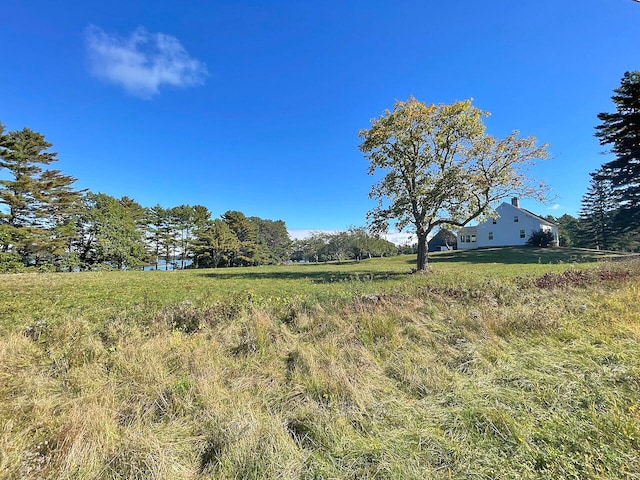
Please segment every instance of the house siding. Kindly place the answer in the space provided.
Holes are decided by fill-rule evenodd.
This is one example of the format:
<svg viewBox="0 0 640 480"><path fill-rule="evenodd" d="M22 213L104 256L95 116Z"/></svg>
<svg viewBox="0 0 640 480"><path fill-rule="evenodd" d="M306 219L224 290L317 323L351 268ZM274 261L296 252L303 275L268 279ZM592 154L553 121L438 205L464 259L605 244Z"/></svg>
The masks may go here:
<svg viewBox="0 0 640 480"><path fill-rule="evenodd" d="M525 245L533 233L543 229L553 231L556 247L558 243L558 230L557 226L525 210L508 203L503 203L495 209L498 216L495 220L495 224L491 218L476 226L462 228L458 233L458 249L464 250L477 248ZM476 242L472 241L467 242L467 235L471 241L474 234Z"/></svg>

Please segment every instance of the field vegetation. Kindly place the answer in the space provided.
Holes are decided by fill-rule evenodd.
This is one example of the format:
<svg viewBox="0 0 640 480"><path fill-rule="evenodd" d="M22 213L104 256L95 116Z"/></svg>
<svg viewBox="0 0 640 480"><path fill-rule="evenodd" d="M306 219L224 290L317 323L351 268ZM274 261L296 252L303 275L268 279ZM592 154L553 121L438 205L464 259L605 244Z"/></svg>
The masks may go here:
<svg viewBox="0 0 640 480"><path fill-rule="evenodd" d="M0 477L11 479L326 479L571 478L580 479L637 478L640 467L640 303L640 261L587 250L516 248L433 254L427 274L410 274L416 257L407 256L338 263L159 272L95 272L3 275L0 281Z"/></svg>

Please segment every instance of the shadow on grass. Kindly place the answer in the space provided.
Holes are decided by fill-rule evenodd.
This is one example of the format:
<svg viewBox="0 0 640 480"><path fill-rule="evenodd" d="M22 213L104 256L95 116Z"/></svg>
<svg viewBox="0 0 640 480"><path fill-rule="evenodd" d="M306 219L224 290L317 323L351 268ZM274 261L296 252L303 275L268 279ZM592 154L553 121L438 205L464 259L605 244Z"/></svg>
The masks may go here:
<svg viewBox="0 0 640 480"><path fill-rule="evenodd" d="M354 281L366 281L371 282L382 281L406 276L410 274L409 270L404 272L391 270L387 271L362 269L364 270L347 270L341 271L340 267L345 265L344 261L342 264L334 264L335 269L327 270L312 270L311 267L318 267L318 264L311 264L308 269L306 265L297 265L290 269L279 271L263 271L247 270L243 268L225 268L200 274L205 277L226 280L236 279L267 280L304 280L319 284Z"/></svg>
<svg viewBox="0 0 640 480"><path fill-rule="evenodd" d="M515 264L531 264L540 263L544 264L555 263L571 263L594 262L607 258L621 257L625 255L617 252L606 252L586 249L566 248L508 247L498 247L496 248L485 248L470 250L461 250L429 253L429 261L435 263L473 263L477 264L488 263Z"/></svg>
<svg viewBox="0 0 640 480"><path fill-rule="evenodd" d="M353 261L344 261L340 263L321 263L295 264L288 267L252 267L224 268L199 272L199 276L224 280L271 280L306 281L318 284L353 281L382 281L408 276L416 268L416 256L409 256L405 259L398 260L386 267L376 268L369 267L366 260L360 263ZM461 250L442 252L433 252L429 254L429 264L502 264L506 265L523 264L549 264L595 262L599 260L621 258L626 255L620 253L568 248L502 247L471 250ZM406 269L400 266L406 264Z"/></svg>

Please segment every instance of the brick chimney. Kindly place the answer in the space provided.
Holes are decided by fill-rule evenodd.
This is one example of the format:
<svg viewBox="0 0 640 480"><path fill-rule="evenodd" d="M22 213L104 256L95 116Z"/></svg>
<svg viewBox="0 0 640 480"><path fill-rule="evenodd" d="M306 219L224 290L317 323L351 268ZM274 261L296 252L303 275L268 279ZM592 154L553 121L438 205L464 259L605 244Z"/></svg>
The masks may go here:
<svg viewBox="0 0 640 480"><path fill-rule="evenodd" d="M520 202L518 197L512 197L511 200L511 204L515 207L520 208Z"/></svg>

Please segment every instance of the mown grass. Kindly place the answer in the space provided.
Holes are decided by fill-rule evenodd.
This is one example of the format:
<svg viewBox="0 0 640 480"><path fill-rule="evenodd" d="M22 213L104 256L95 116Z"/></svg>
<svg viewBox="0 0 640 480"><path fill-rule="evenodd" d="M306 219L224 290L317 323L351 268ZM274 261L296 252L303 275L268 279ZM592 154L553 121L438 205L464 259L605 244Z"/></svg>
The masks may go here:
<svg viewBox="0 0 640 480"><path fill-rule="evenodd" d="M298 299L323 303L349 300L362 294L379 292L432 282L458 282L457 278L505 278L528 274L533 275L564 269L576 264L583 265L609 257L605 253L575 249L561 249L506 248L484 250L473 252L441 252L430 254L431 270L436 276L409 276L415 265L415 256L403 256L354 262L258 267L230 269L190 270L171 272L85 272L73 274L21 274L0 276L0 328L31 320L51 320L67 315L81 315L100 319L124 315L130 318L145 319L160 308L188 301L203 308L221 304L238 304L250 299L254 302L286 302Z"/></svg>
<svg viewBox="0 0 640 480"><path fill-rule="evenodd" d="M0 474L2 478L198 479L265 478L315 479L344 478L637 478L640 467L640 414L637 393L640 386L640 266L637 261L572 265L567 257L538 262L539 253L514 251L462 262L452 261L448 252L432 256L432 269L428 275L409 275L411 258L403 257L339 265L300 265L241 270L0 276L2 331L0 348ZM499 262L513 253L521 263Z"/></svg>

